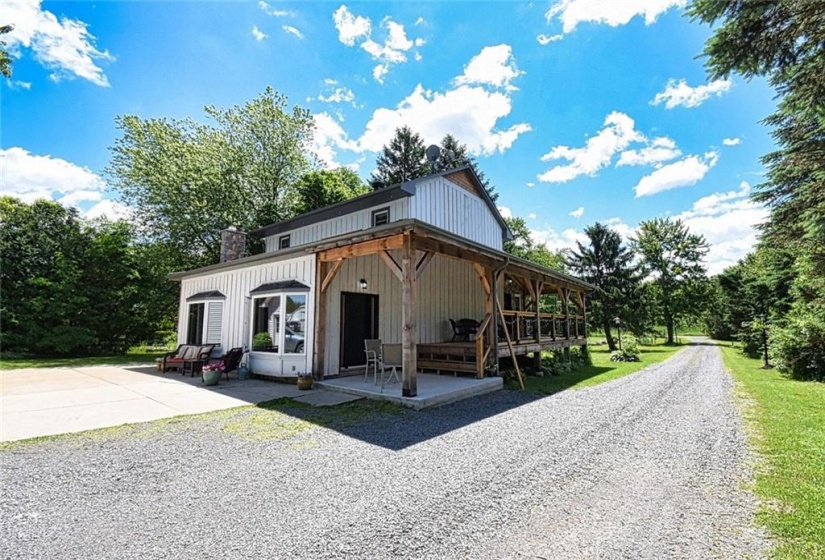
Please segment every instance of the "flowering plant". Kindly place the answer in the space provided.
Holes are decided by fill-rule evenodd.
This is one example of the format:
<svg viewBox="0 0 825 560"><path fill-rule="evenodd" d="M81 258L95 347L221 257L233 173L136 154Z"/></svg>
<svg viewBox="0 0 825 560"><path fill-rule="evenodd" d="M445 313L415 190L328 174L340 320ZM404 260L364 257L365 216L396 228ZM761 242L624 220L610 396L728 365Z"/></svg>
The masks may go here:
<svg viewBox="0 0 825 560"><path fill-rule="evenodd" d="M202 369L203 372L212 371L217 371L223 373L225 372L225 364L222 362L211 362L213 363L208 363L203 366Z"/></svg>

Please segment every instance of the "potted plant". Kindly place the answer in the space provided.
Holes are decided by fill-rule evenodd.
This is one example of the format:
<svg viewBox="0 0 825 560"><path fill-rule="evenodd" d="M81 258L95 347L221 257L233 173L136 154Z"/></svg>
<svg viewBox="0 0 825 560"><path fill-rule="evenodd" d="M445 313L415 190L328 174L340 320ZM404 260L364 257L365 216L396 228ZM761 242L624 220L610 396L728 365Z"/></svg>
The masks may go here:
<svg viewBox="0 0 825 560"><path fill-rule="evenodd" d="M307 390L312 389L313 385L313 379L312 374L308 373L299 373L297 379L297 388L300 390Z"/></svg>
<svg viewBox="0 0 825 560"><path fill-rule="evenodd" d="M253 338L252 347L253 345L253 350L270 350L272 347L272 340L268 333L264 332L256 334Z"/></svg>
<svg viewBox="0 0 825 560"><path fill-rule="evenodd" d="M216 363L206 364L202 367L202 379L204 384L208 386L217 385L224 373L224 366L223 362L214 362Z"/></svg>

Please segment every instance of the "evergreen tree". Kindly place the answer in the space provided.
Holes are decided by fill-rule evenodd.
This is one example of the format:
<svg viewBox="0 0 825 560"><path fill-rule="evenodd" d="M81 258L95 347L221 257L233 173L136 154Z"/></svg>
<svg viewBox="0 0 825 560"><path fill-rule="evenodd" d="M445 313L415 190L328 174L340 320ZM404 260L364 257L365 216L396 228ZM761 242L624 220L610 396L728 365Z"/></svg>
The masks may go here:
<svg viewBox="0 0 825 560"><path fill-rule="evenodd" d="M426 160L426 147L423 140L418 133L414 133L407 125L395 130L395 134L389 144L384 146L376 162L376 170L371 177L372 182L380 182L386 185L393 185L424 176L430 173L429 166Z"/></svg>
<svg viewBox="0 0 825 560"><path fill-rule="evenodd" d="M616 350L616 344L611 333L611 327L617 317L625 324L635 311L634 296L641 282L640 266L634 263L634 252L623 245L619 234L599 222L583 230L589 241L588 247L577 241L578 250L569 250L567 254L567 263L572 271L586 281L596 286L597 290L589 295L590 305L588 309L593 323L603 329L610 351Z"/></svg>
<svg viewBox="0 0 825 560"><path fill-rule="evenodd" d="M793 268L795 276L791 292L793 301L789 312L774 319L771 338L777 342L773 350L779 368L801 378L825 380L825 158L822 153L825 142L825 79L825 11L821 0L777 0L766 2L695 0L689 12L693 18L716 26L706 45L707 65L711 78L725 77L735 72L747 77L766 76L779 94L778 110L764 121L770 126L779 149L762 158L768 168L767 181L756 188L753 198L768 205L771 210L760 245L777 250L789 248L794 256ZM783 269L771 269L767 273L781 277Z"/></svg>

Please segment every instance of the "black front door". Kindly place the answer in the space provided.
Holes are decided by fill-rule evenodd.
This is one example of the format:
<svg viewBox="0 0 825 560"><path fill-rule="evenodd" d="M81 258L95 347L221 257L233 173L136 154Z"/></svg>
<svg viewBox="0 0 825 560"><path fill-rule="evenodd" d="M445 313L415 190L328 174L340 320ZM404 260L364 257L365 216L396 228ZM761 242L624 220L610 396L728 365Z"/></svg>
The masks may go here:
<svg viewBox="0 0 825 560"><path fill-rule="evenodd" d="M366 364L364 340L378 338L378 295L347 292L341 292L341 322L340 326L341 338L340 367L348 367Z"/></svg>

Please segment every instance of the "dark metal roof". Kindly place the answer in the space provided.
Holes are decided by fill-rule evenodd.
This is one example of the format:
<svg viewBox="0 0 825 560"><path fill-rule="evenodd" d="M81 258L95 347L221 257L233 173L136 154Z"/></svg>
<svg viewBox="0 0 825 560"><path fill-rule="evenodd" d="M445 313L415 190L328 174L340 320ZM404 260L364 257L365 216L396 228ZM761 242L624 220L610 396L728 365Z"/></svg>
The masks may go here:
<svg viewBox="0 0 825 560"><path fill-rule="evenodd" d="M349 200L327 206L302 214L291 219L271 224L250 232L250 235L257 237L264 237L284 232L341 216L354 212L390 202L398 199L415 195L415 188L412 182L405 183L381 188Z"/></svg>
<svg viewBox="0 0 825 560"><path fill-rule="evenodd" d="M251 295L255 294L266 293L292 291L309 291L310 287L296 280L287 280L285 281L281 281L263 284L254 289L250 293Z"/></svg>
<svg viewBox="0 0 825 560"><path fill-rule="evenodd" d="M225 296L221 292L213 290L214 291L207 291L198 293L188 297L186 301L202 300L211 299L225 299Z"/></svg>
<svg viewBox="0 0 825 560"><path fill-rule="evenodd" d="M468 171L481 194L481 197L503 230L505 238L509 240L513 238L512 232L484 187L471 164L459 167L448 169L399 184L392 185L378 189L355 198L311 211L288 220L271 224L250 232L250 236L265 237L288 231L393 201L405 197L414 196L416 192L416 185L435 177L439 177L463 171Z"/></svg>

